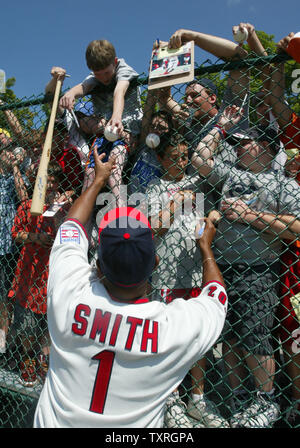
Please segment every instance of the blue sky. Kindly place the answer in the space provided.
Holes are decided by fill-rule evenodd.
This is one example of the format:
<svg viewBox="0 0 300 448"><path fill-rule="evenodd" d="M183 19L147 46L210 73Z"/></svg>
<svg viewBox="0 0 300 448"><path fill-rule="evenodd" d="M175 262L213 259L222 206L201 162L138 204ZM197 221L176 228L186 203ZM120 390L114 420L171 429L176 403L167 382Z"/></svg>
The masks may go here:
<svg viewBox="0 0 300 448"><path fill-rule="evenodd" d="M123 58L140 73L147 72L153 42L157 38L167 40L178 28L185 28L232 39L232 27L242 21L252 23L257 29L275 35L275 42L279 40L291 31L300 31L299 14L299 0L290 0L286 2L274 0L125 0L80 0L17 0L1 2L1 25L0 29L1 47L0 69L4 70L7 78L16 77L14 91L19 98L29 98L43 93L44 87L50 78L51 66L63 66L72 77L65 81L64 89L80 82L88 73L85 61L85 48L91 40L105 38L114 44L118 56ZM212 57L196 48L195 57L196 62Z"/></svg>

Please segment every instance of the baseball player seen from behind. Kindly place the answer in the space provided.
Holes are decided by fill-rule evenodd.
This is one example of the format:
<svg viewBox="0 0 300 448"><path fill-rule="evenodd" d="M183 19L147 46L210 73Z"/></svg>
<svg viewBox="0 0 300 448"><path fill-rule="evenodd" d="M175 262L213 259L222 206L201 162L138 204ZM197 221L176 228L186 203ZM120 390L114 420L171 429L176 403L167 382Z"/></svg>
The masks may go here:
<svg viewBox="0 0 300 448"><path fill-rule="evenodd" d="M65 221L59 229L50 256L48 291L48 322L51 339L50 366L39 400L34 417L34 427L60 428L64 427L145 428L163 428L165 402L174 389L181 383L193 364L213 346L222 331L227 309L227 297L222 276L215 261L211 247L215 232L213 224L208 219L202 237L197 240L203 261L203 285L201 295L186 301L180 298L167 305L159 301L151 301L146 297L149 290L149 278L159 261L155 253L152 231L146 217L136 209L125 207L109 211L99 226L99 235L97 271L88 264L88 238L85 230L98 194L105 185L113 167L113 160L102 163L102 158L94 150L95 164L95 179L88 189L74 202Z"/></svg>

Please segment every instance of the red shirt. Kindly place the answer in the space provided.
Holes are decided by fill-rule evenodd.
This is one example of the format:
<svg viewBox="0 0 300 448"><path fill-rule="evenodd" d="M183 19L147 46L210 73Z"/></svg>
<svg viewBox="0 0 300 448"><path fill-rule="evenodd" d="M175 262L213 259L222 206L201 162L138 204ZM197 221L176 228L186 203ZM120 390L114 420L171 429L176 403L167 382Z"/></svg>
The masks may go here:
<svg viewBox="0 0 300 448"><path fill-rule="evenodd" d="M29 308L34 312L38 314L45 314L47 309L47 289L48 273L50 249L47 249L35 243L27 243L22 246L11 289L7 296L18 300L21 306L25 308ZM24 202L19 206L12 229L12 237L16 238L17 234L22 231L35 233L46 232L54 237L56 233L53 219L41 216L32 216L30 212L31 200ZM49 207L44 206L44 211Z"/></svg>
<svg viewBox="0 0 300 448"><path fill-rule="evenodd" d="M297 116L293 111L292 115L292 119L290 124L284 129L283 133L280 138L286 149L298 148L300 151L300 116ZM296 179L300 186L300 173L298 173ZM300 241L295 241L294 244L298 247L300 247Z"/></svg>
<svg viewBox="0 0 300 448"><path fill-rule="evenodd" d="M52 153L52 159L56 160L62 168L64 173L64 180L61 185L61 191L66 191L78 188L78 185L82 185L83 181L83 170L81 162L80 156L75 146L71 145L63 149L62 152L57 153Z"/></svg>

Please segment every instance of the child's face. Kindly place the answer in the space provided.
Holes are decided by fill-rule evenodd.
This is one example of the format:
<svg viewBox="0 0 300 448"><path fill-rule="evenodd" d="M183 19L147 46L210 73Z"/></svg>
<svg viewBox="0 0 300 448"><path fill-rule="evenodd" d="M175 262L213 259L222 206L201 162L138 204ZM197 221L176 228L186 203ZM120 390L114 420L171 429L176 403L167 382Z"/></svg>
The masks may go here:
<svg viewBox="0 0 300 448"><path fill-rule="evenodd" d="M155 117L154 117L152 121L149 129L149 133L153 133L159 135L164 134L162 133L168 132L169 129L168 122L161 117L157 116Z"/></svg>
<svg viewBox="0 0 300 448"><path fill-rule="evenodd" d="M109 85L111 82L116 70L116 59L115 62L111 64L105 68L101 70L95 71L93 71L95 78L100 82L105 85Z"/></svg>
<svg viewBox="0 0 300 448"><path fill-rule="evenodd" d="M166 148L165 154L164 154L163 158L160 158L160 161L166 172L166 177L171 180L179 181L179 180L183 179L188 162L188 150L187 146L183 144L180 144L175 147L170 146Z"/></svg>
<svg viewBox="0 0 300 448"><path fill-rule="evenodd" d="M54 177L56 176L49 175L47 181L47 194L49 194L53 192L57 192L59 185L58 180Z"/></svg>

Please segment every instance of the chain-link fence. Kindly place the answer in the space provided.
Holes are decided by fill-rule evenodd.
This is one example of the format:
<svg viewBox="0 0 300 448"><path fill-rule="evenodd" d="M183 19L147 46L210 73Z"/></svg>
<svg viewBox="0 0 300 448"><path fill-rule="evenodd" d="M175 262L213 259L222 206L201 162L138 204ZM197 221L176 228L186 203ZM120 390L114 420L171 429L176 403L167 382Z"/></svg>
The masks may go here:
<svg viewBox="0 0 300 448"><path fill-rule="evenodd" d="M113 207L126 204L146 209L154 230L160 264L152 278L151 300L170 302L178 297L190 298L200 294L202 279L202 262L196 247L194 226L204 216L210 216L217 228L214 244L215 256L223 274L229 297L229 311L223 332L214 348L192 368L189 374L167 403L165 427L299 427L300 392L299 259L300 249L298 224L300 199L299 176L300 169L299 158L300 139L299 118L288 108L288 101L297 110L297 96L283 84L286 76L280 69L288 58L279 54L259 58L251 54L248 59L212 65L209 61L196 68L195 82L147 91L147 78L141 76L130 86L123 134L114 143L102 138L108 116L97 114L97 92L76 102L74 113L59 108L54 130L44 210L41 216L32 216L30 212L31 199L51 108L51 95L0 104L1 149L0 172L1 215L0 384L1 403L0 422L1 427L30 427L36 403L46 375L51 344L47 328L47 284L49 255L54 236L70 205L91 182L94 174L93 145L107 156L116 155L116 166L95 206L90 232L90 262L94 264L98 224L105 211ZM169 211L168 224L162 223L161 212ZM191 206L177 212L182 202Z"/></svg>

